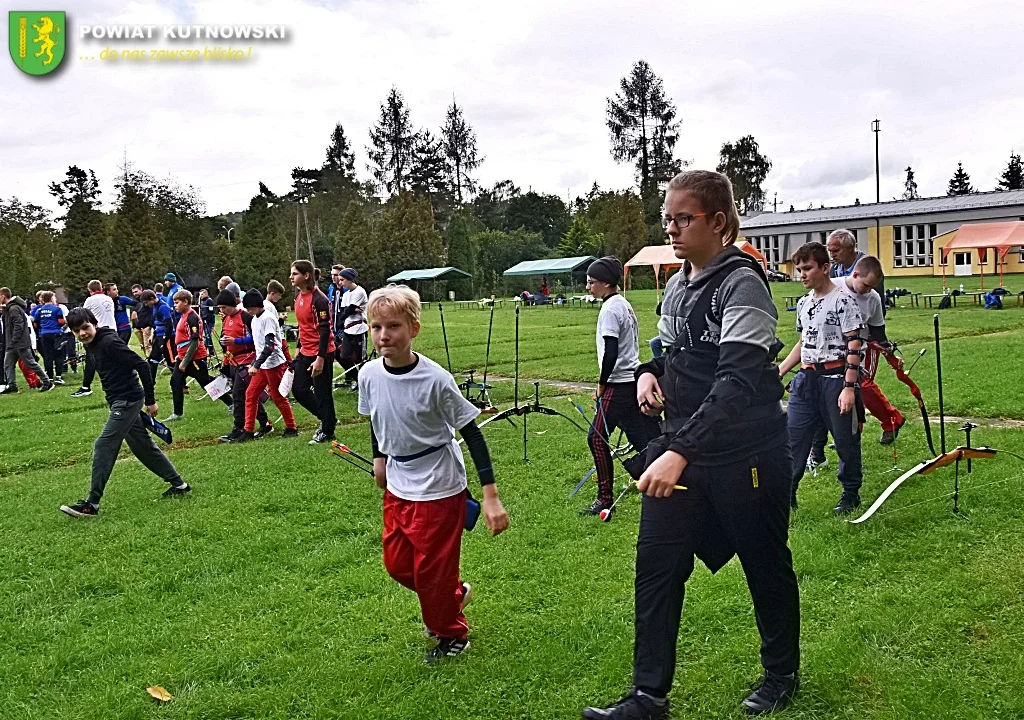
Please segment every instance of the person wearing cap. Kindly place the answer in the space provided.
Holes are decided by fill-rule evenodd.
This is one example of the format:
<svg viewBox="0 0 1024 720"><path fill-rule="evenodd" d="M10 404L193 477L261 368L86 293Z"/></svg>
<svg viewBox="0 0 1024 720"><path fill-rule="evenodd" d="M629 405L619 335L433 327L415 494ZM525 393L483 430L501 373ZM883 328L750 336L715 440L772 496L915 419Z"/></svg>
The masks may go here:
<svg viewBox="0 0 1024 720"><path fill-rule="evenodd" d="M339 270L343 291L339 301L340 310L337 317L342 329L342 342L339 354L339 363L344 371L343 379L349 386L351 392L356 392L359 367L365 358L365 337L368 330L365 313L367 302L367 292L356 283L357 273L355 269L349 267Z"/></svg>
<svg viewBox="0 0 1024 720"><path fill-rule="evenodd" d="M594 458L598 489L597 499L580 514L598 515L613 504L614 465L610 447L610 433L620 427L639 455L635 465L638 471L648 443L660 434L658 422L642 413L637 405L634 373L640 365L638 323L633 308L618 291L622 276L622 265L616 256L605 256L591 263L587 271L587 285L592 297L603 301L598 318L596 336L599 374L595 417L588 434L588 443Z"/></svg>
<svg viewBox="0 0 1024 720"><path fill-rule="evenodd" d="M184 289L177 281L177 276L172 272L167 272L164 277L164 284L167 297L173 299L177 292Z"/></svg>
<svg viewBox="0 0 1024 720"><path fill-rule="evenodd" d="M266 389L282 416L286 426L282 437L296 437L298 433L292 407L288 399L280 394L279 388L283 376L288 367L280 325L272 305L269 309L261 293L255 288L244 293L243 304L245 310L253 316L251 328L256 354L254 361L248 366L247 375L251 378L245 394L245 416L243 432L235 442L244 442L256 438L255 427L258 411L263 409L259 399Z"/></svg>
<svg viewBox="0 0 1024 720"><path fill-rule="evenodd" d="M256 358L256 350L252 328L253 315L238 307L237 297L230 291L226 289L218 294L216 303L222 316L222 330L220 341L224 354L220 371L232 380L232 412L234 419L234 426L231 432L218 438L222 442L231 443L239 440L244 432L246 413L246 392L250 382L249 366ZM264 436L273 431L273 427L262 404L258 402L255 416L260 422L259 436Z"/></svg>

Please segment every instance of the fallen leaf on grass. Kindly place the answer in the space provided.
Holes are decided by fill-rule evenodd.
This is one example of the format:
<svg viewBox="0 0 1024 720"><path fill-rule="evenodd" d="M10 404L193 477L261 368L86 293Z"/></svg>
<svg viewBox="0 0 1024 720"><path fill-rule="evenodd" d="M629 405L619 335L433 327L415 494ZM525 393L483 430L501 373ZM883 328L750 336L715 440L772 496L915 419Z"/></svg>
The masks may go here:
<svg viewBox="0 0 1024 720"><path fill-rule="evenodd" d="M173 697L164 687L157 685L146 688L147 693L155 699L161 702L168 702L174 699Z"/></svg>

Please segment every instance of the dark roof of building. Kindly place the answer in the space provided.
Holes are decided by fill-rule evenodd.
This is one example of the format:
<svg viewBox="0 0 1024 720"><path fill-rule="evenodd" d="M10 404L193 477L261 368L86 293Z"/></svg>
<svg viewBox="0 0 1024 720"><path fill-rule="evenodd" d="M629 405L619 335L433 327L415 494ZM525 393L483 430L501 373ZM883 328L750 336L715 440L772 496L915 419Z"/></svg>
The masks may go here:
<svg viewBox="0 0 1024 720"><path fill-rule="evenodd" d="M743 231L766 227L819 223L840 222L938 213L1024 205L1024 190L1001 192L997 191L958 196L944 196L911 200L899 200L886 202L772 213L768 212L747 218L743 218L741 227Z"/></svg>

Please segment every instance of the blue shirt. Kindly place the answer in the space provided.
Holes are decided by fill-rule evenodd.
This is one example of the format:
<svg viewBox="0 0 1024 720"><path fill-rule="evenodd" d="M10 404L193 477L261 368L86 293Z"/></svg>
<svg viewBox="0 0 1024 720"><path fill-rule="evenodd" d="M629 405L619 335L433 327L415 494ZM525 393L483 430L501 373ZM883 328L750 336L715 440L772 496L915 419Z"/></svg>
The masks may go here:
<svg viewBox="0 0 1024 720"><path fill-rule="evenodd" d="M115 322L117 331L121 331L126 329L130 329L131 325L128 313L126 308L136 304L135 299L127 296L120 296L114 300L115 312Z"/></svg>
<svg viewBox="0 0 1024 720"><path fill-rule="evenodd" d="M153 308L154 314L154 331L156 336L161 337L165 337L166 329L166 324L171 321L171 312L168 306L162 302L158 302ZM157 298L162 297L158 295Z"/></svg>
<svg viewBox="0 0 1024 720"><path fill-rule="evenodd" d="M32 311L32 316L39 331L38 335L58 334L63 332L63 323L64 315L62 310L57 305L39 305Z"/></svg>

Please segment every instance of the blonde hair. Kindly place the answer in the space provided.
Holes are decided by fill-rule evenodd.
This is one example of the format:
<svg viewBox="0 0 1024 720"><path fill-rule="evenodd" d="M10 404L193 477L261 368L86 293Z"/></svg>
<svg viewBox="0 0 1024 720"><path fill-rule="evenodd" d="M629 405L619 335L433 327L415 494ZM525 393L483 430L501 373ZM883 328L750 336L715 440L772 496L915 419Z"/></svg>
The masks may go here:
<svg viewBox="0 0 1024 720"><path fill-rule="evenodd" d="M182 300L187 300L190 304L193 300L193 296L191 292L186 289L182 289L175 293L172 299L175 301Z"/></svg>
<svg viewBox="0 0 1024 720"><path fill-rule="evenodd" d="M718 172L701 170L683 171L672 178L667 187L666 193L677 190L684 190L693 194L700 204L703 211L712 217L719 212L725 214L726 224L723 233L723 246L732 245L738 236L741 222L734 198L732 184L728 177Z"/></svg>
<svg viewBox="0 0 1024 720"><path fill-rule="evenodd" d="M417 292L405 285L390 284L384 287L374 290L369 296L367 304L367 315L369 320L380 314L391 314L405 316L411 324L420 322L421 311L420 298Z"/></svg>

